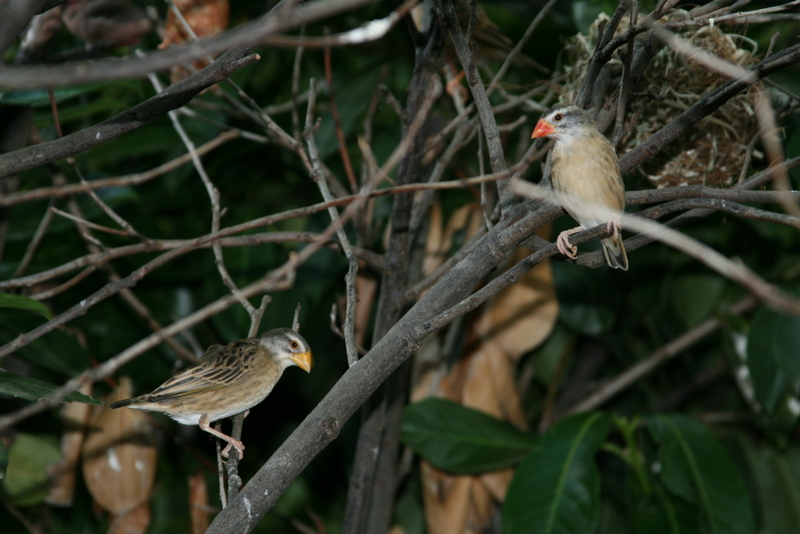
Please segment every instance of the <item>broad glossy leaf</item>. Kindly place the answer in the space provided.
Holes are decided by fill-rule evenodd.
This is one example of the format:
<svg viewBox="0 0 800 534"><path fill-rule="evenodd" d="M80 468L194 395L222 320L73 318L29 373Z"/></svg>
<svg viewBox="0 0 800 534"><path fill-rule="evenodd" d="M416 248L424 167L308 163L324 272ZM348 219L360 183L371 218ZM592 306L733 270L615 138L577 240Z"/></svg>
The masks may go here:
<svg viewBox="0 0 800 534"><path fill-rule="evenodd" d="M5 478L7 470L8 464L8 452L2 440L0 440L0 479Z"/></svg>
<svg viewBox="0 0 800 534"><path fill-rule="evenodd" d="M27 90L0 92L0 103L5 104L14 105L48 106L50 103L50 94L48 90L44 89L35 89L33 90ZM53 90L53 95L55 99L59 103L74 97L93 91L101 86L101 84L92 84L90 85L66 88L57 88Z"/></svg>
<svg viewBox="0 0 800 534"><path fill-rule="evenodd" d="M8 501L16 505L23 506L38 504L42 502L47 494L49 477L47 470L48 466L60 459L60 452L55 438L48 436L35 435L19 433L9 451L8 456L9 462L6 477L3 481L3 490Z"/></svg>
<svg viewBox="0 0 800 534"><path fill-rule="evenodd" d="M764 506L764 512L761 518L762 528L761 532L772 534L795 534L800 523L800 461L800 448L795 445L779 449L766 440L755 445L748 437L736 440L742 449L749 465L755 487Z"/></svg>
<svg viewBox="0 0 800 534"><path fill-rule="evenodd" d="M34 312L49 320L52 316L49 309L43 304L41 302L25 296L5 293L0 293L0 308L6 308L24 310Z"/></svg>
<svg viewBox="0 0 800 534"><path fill-rule="evenodd" d="M579 268L579 266L554 262L552 267L560 308L559 318L573 329L584 334L594 336L608 330L613 324L615 319L614 306L620 297L620 293L616 291L613 276L609 269L588 270Z"/></svg>
<svg viewBox="0 0 800 534"><path fill-rule="evenodd" d="M659 446L658 455L660 479L671 493L699 507L697 530L714 534L754 534L755 526L750 501L741 473L717 438L705 427L691 418L680 415L660 415L647 420L647 427Z"/></svg>
<svg viewBox="0 0 800 534"><path fill-rule="evenodd" d="M699 508L679 497L668 492L661 486L654 484L651 493L645 496L640 490L632 498L634 502L631 523L633 530L636 534L651 534L655 532L662 534L700 534Z"/></svg>
<svg viewBox="0 0 800 534"><path fill-rule="evenodd" d="M9 373L0 369L0 394L4 394L27 400L34 401L39 400L58 388L58 386L45 382L31 378ZM79 402L102 405L102 402L78 392L72 392L63 399L67 402Z"/></svg>
<svg viewBox="0 0 800 534"><path fill-rule="evenodd" d="M685 326L690 327L695 326L708 317L715 308L725 286L725 281L722 277L710 274L691 274L680 277L673 281L670 294L672 298L672 306L678 316Z"/></svg>
<svg viewBox="0 0 800 534"><path fill-rule="evenodd" d="M539 439L536 450L527 456L520 465L509 487L503 507L503 533L510 534L583 534L596 531L599 521L600 501L599 497L600 487L599 474L593 457L607 436L611 423L610 417L598 412L577 414L559 422Z"/></svg>
<svg viewBox="0 0 800 534"><path fill-rule="evenodd" d="M780 314L763 307L755 315L748 338L747 351L747 362L758 398L770 413L774 412L788 385L800 378L800 360L797 356L800 352L800 317Z"/></svg>
<svg viewBox="0 0 800 534"><path fill-rule="evenodd" d="M36 366L68 376L73 376L85 370L89 364L87 352L78 342L75 337L62 330L57 329L24 346L17 351L17 355ZM41 320L37 315L26 313L0 313L0 338L5 342L15 338L21 333L26 332L41 325Z"/></svg>
<svg viewBox="0 0 800 534"><path fill-rule="evenodd" d="M404 443L435 466L446 471L458 473L476 473L495 470L514 464L530 452L534 440L533 436L521 431L512 425L483 413L443 399L427 399L408 406L404 411L401 429L401 436Z"/></svg>

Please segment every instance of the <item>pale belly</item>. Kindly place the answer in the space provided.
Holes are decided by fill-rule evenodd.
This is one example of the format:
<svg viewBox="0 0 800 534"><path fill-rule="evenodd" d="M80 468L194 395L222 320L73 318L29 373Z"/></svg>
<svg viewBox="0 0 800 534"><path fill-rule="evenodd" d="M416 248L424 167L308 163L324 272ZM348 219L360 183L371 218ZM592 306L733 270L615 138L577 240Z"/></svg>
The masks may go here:
<svg viewBox="0 0 800 534"><path fill-rule="evenodd" d="M572 148L557 145L553 150L552 173L553 187L565 210L583 226L588 228L609 222L609 215L592 210L592 204L616 210L624 210L624 186L618 174L615 152L609 143L590 143L576 142ZM609 172L602 171L607 168Z"/></svg>

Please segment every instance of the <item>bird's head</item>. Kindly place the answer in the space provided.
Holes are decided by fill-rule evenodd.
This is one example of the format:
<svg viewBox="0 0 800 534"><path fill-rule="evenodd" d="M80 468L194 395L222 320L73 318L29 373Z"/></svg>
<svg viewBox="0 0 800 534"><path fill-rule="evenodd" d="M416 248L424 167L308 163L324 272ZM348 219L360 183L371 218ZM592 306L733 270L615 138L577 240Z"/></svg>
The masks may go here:
<svg viewBox="0 0 800 534"><path fill-rule="evenodd" d="M313 359L311 350L305 339L298 333L293 330L286 328L277 328L264 333L260 336L259 341L265 348L271 352L278 362L282 364L284 368L292 365L296 365L307 372L311 371L313 364Z"/></svg>
<svg viewBox="0 0 800 534"><path fill-rule="evenodd" d="M583 109L576 106L556 106L542 115L536 125L531 138L550 137L558 140L570 137L584 135L596 130L595 124L588 112Z"/></svg>

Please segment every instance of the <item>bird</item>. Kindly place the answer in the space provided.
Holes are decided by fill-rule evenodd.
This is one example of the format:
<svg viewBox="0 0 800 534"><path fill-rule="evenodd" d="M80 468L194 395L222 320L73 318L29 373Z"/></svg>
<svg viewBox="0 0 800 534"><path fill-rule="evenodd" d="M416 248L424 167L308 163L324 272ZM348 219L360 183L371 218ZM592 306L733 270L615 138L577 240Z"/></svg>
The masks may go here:
<svg viewBox="0 0 800 534"><path fill-rule="evenodd" d="M102 45L115 46L130 46L139 42L142 36L153 29L153 24L144 11L127 0L70 0L62 15L64 23L75 36L84 41L90 46Z"/></svg>
<svg viewBox="0 0 800 534"><path fill-rule="evenodd" d="M514 48L514 44L491 19L481 4L475 4L475 18L472 37L477 46L477 62L483 64L490 62L503 62ZM432 1L424 0L409 11L414 25L419 32L427 32L434 19L432 11ZM456 0L454 4L456 17L462 32L466 33L469 27L469 22L472 15L472 7L469 0ZM548 69L530 57L521 53L516 53L512 61L513 65L533 68L543 73L548 73ZM445 38L445 55L447 63L452 66L454 71L458 60L454 45L450 39ZM447 85L447 90L451 95L465 74L461 70Z"/></svg>
<svg viewBox="0 0 800 534"><path fill-rule="evenodd" d="M478 46L478 54L480 60L503 62L515 46L512 40L502 32L498 26L493 22L481 4L475 4L475 22L472 36ZM467 32L472 9L469 0L458 0L455 4L455 13L462 31ZM543 73L547 72L546 68L525 54L519 53L513 57L513 63L518 66L524 66L536 69ZM457 58L452 42L448 39L446 44L448 57Z"/></svg>
<svg viewBox="0 0 800 534"><path fill-rule="evenodd" d="M629 265L626 252L620 232L620 217L597 212L593 205L622 212L625 206L624 184L620 174L616 152L606 137L598 130L594 121L587 111L579 107L571 106L556 106L543 114L537 123L532 134L532 138L550 137L555 141L551 150L551 175L553 187L568 214L578 222L581 226L560 233L557 239L557 247L560 252L571 259L576 259L577 247L568 241L571 234L603 224L611 235L601 240L606 263L612 268L627 270Z"/></svg>
<svg viewBox="0 0 800 534"><path fill-rule="evenodd" d="M239 452L239 459L243 458L244 446L242 442L208 426L212 422L244 412L263 401L272 390L286 368L295 365L307 372L311 371L313 364L312 353L307 342L299 333L287 328L275 328L255 337L232 342L226 345L211 345L196 364L181 371L150 393L111 403L108 407L115 409L126 407L141 410L162 412L182 424L197 425L203 430L227 442L222 454L226 459L232 446Z"/></svg>

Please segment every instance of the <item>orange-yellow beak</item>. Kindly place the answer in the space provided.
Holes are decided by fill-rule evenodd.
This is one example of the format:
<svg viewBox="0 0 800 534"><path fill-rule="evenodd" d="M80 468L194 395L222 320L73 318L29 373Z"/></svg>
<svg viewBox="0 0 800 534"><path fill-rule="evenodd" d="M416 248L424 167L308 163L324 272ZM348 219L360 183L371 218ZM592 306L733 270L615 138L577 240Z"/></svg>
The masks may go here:
<svg viewBox="0 0 800 534"><path fill-rule="evenodd" d="M305 371L309 373L313 366L313 357L311 351L297 354L290 358L292 362Z"/></svg>
<svg viewBox="0 0 800 534"><path fill-rule="evenodd" d="M546 137L556 132L553 125L541 118L537 123L533 132L531 138L537 138Z"/></svg>

